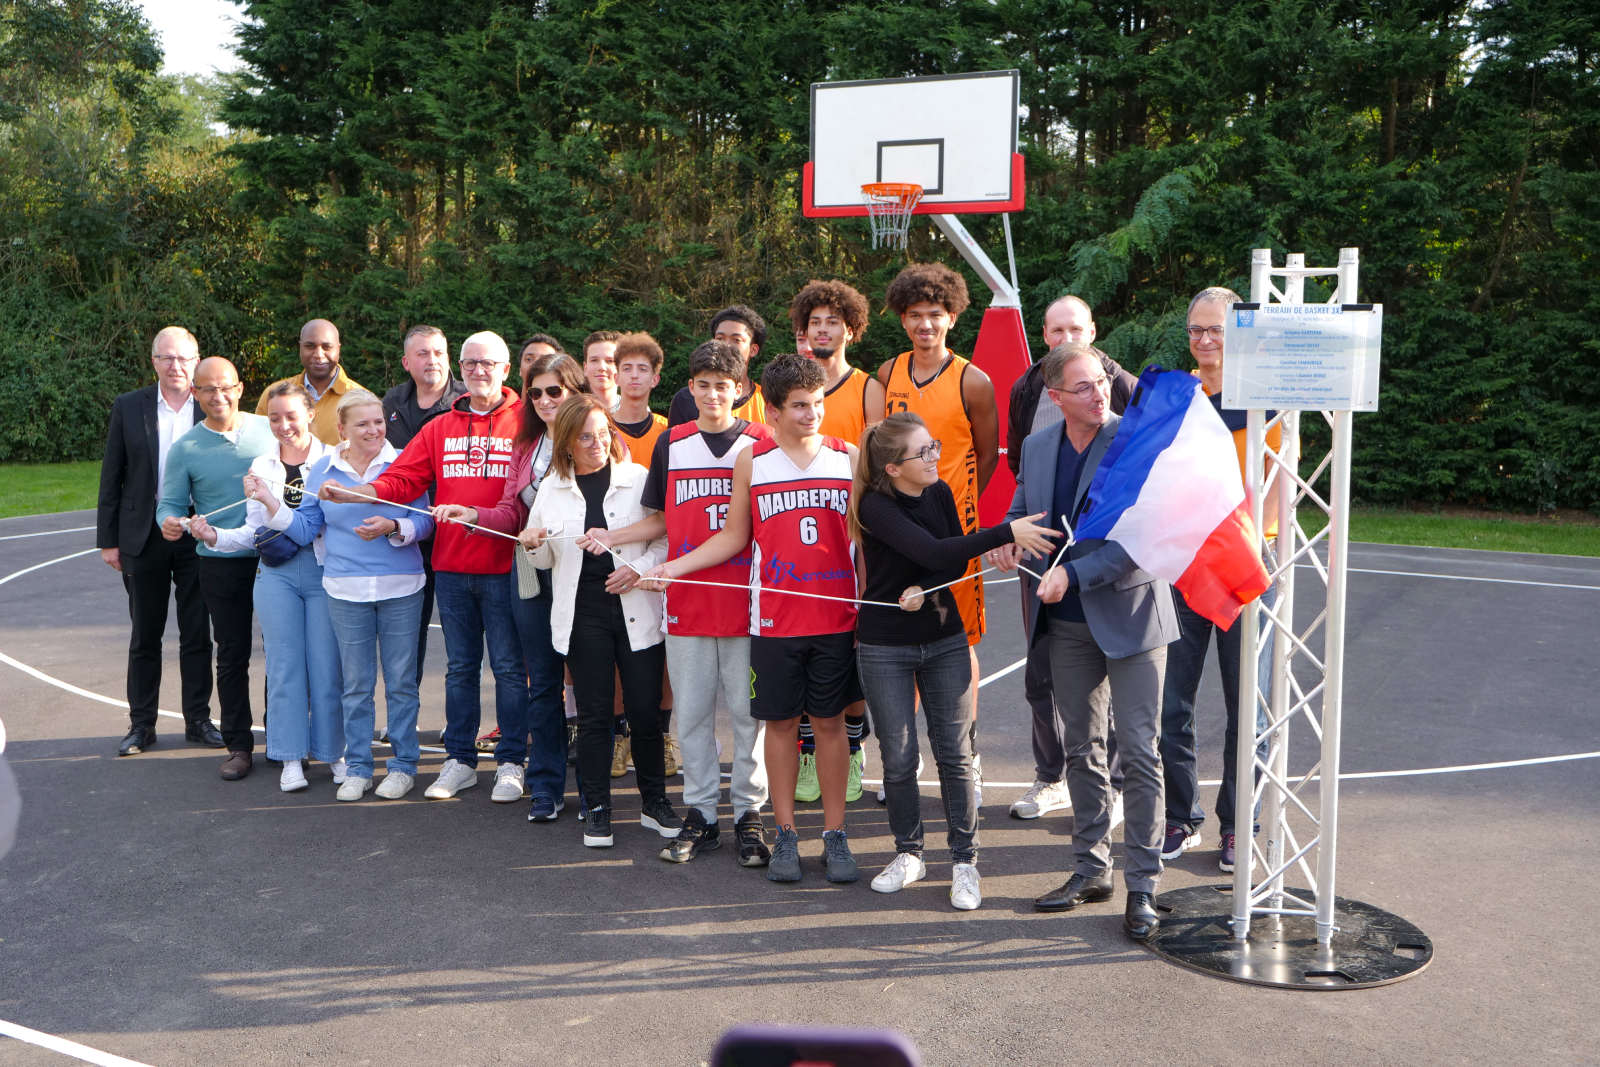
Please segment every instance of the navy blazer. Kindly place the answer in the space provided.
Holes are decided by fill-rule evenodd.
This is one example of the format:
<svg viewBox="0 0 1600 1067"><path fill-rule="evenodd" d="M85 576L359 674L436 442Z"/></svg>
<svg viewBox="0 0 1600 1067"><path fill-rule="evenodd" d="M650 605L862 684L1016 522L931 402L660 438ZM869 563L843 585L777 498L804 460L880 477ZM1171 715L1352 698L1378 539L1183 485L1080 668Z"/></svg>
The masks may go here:
<svg viewBox="0 0 1600 1067"><path fill-rule="evenodd" d="M113 404L103 458L98 500L96 547L119 548L123 555L136 555L143 550L152 532L159 493L158 472L159 437L157 420L158 384L116 396ZM194 423L202 422L204 413L198 402L194 404Z"/></svg>
<svg viewBox="0 0 1600 1067"><path fill-rule="evenodd" d="M1077 542L1066 552L1078 579L1078 591L1090 632L1109 658L1125 658L1168 644L1180 635L1169 583L1137 566L1118 542L1090 539ZM1057 460L1066 425L1062 422L1029 435L1024 441L1014 497L1005 520L1052 511ZM1095 472L1119 429L1121 417L1112 413L1093 441L1086 456L1074 499L1074 512L1091 486ZM1029 645L1034 639L1038 608L1037 581L1025 573L1021 575L1023 608Z"/></svg>

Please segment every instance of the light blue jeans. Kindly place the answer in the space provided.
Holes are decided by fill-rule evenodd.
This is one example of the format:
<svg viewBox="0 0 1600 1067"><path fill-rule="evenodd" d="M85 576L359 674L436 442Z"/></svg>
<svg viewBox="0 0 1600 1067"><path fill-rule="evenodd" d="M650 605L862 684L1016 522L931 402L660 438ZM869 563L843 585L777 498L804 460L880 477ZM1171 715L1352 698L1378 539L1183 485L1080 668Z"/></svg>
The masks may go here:
<svg viewBox="0 0 1600 1067"><path fill-rule="evenodd" d="M380 655L385 685L387 734L392 753L386 764L388 772L415 775L420 752L418 729L419 700L416 665L420 616L424 590L406 596L371 602L355 602L329 597L328 608L342 661L344 733L348 741L345 757L349 774L370 779L375 771L372 747L375 718L375 686Z"/></svg>
<svg viewBox="0 0 1600 1067"><path fill-rule="evenodd" d="M258 563L253 593L255 610L261 624L266 659L267 687L266 747L268 758L282 761L312 759L333 763L344 755L345 739L341 708L341 666L329 616L327 595L322 585L323 567L317 563L314 552L309 546L277 568Z"/></svg>

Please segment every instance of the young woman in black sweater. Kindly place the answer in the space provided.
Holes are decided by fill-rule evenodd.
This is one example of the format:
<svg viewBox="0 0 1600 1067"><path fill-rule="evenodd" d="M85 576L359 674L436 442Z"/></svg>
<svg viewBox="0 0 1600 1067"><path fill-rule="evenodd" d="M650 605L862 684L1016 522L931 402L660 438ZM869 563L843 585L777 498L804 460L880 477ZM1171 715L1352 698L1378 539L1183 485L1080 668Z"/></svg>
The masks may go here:
<svg viewBox="0 0 1600 1067"><path fill-rule="evenodd" d="M977 825L971 746L974 680L963 624L950 588L924 592L961 577L971 559L1002 545L1016 543L1035 553L1049 553L1057 532L1034 524L1040 514L964 535L950 488L937 476L940 447L917 414L895 412L863 434L849 513L850 531L862 549L866 574L864 600L900 604L897 608L864 603L857 616L858 668L880 746L889 819L898 855L871 883L874 890L889 894L925 877L915 715L919 692L945 807L953 863L951 901L958 910L972 910L981 904L981 883L976 869Z"/></svg>

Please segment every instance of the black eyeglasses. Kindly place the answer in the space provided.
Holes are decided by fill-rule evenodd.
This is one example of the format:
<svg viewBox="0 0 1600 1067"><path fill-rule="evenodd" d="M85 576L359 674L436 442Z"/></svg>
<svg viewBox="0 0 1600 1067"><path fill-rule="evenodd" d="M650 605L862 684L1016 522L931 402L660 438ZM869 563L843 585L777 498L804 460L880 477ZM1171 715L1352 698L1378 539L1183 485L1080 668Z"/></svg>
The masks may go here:
<svg viewBox="0 0 1600 1067"><path fill-rule="evenodd" d="M546 397L553 399L560 399L565 395L566 391L564 386L556 385L552 385L541 388L530 387L527 394L531 397L535 397L541 393Z"/></svg>
<svg viewBox="0 0 1600 1067"><path fill-rule="evenodd" d="M938 459L942 452L942 441L934 440L914 453L897 460L897 464L905 464L915 460L926 462Z"/></svg>

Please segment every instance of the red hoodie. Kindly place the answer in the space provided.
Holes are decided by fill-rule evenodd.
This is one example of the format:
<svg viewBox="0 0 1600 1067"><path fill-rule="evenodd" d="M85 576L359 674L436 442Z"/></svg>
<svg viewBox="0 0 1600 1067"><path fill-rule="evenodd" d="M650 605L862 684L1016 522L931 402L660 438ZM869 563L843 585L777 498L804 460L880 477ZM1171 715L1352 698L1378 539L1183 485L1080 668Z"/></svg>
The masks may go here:
<svg viewBox="0 0 1600 1067"><path fill-rule="evenodd" d="M513 441L519 431L521 400L513 390L503 387L500 404L484 415L471 411L471 395L460 397L448 412L429 421L383 474L371 483L379 499L410 501L437 485L433 504L456 504L488 509L498 505L510 464ZM513 541L495 536L468 537L468 528L454 523L441 523L435 535L432 562L437 571L483 574L507 573L512 565Z"/></svg>

